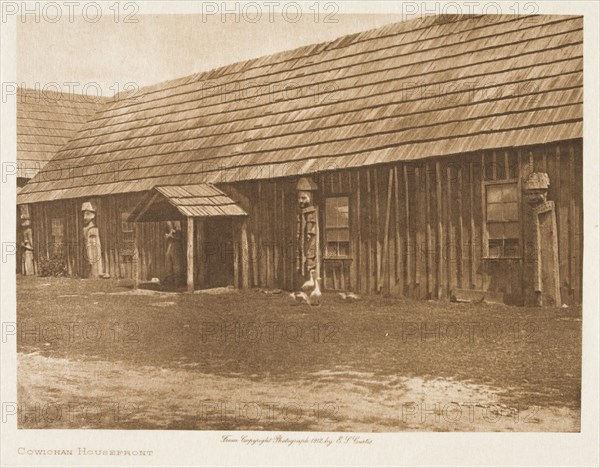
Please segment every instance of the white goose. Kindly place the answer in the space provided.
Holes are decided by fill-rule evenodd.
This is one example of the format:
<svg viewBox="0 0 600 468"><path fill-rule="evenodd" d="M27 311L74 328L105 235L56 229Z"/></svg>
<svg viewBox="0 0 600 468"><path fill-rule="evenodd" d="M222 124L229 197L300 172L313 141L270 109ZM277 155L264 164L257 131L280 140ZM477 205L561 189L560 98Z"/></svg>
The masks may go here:
<svg viewBox="0 0 600 468"><path fill-rule="evenodd" d="M318 278L316 270L311 270L311 280L314 285L313 289L308 298L308 304L317 306L320 305L320 300L322 295L319 284L320 278Z"/></svg>
<svg viewBox="0 0 600 468"><path fill-rule="evenodd" d="M310 270L310 275L309 279L301 286L302 291L308 295L310 295L314 289L316 285L316 270Z"/></svg>

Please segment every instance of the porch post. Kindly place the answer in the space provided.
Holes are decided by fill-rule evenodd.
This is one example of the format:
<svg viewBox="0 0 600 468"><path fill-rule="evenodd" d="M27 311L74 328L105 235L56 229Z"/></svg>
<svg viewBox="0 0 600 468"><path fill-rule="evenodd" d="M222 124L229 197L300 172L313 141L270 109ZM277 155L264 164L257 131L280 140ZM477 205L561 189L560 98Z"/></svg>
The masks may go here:
<svg viewBox="0 0 600 468"><path fill-rule="evenodd" d="M187 220L187 292L194 292L194 218L188 215Z"/></svg>
<svg viewBox="0 0 600 468"><path fill-rule="evenodd" d="M248 237L247 220L244 218L241 224L241 250L242 272L242 289L249 289L249 250Z"/></svg>

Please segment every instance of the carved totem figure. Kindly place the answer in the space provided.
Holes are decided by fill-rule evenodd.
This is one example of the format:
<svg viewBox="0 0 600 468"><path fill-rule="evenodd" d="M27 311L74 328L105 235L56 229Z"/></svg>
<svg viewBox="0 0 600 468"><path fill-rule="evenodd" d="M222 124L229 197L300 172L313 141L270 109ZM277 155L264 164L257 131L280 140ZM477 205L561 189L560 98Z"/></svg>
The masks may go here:
<svg viewBox="0 0 600 468"><path fill-rule="evenodd" d="M85 242L85 254L87 262L90 264L91 268L89 275L90 278L99 278L104 276L103 273L102 252L99 231L95 223L96 211L92 204L89 202L84 202L81 209L83 216L83 234Z"/></svg>
<svg viewBox="0 0 600 468"><path fill-rule="evenodd" d="M560 306L561 302L559 278L558 236L554 201L547 201L547 194L550 183L548 173L531 173L524 182L524 189L526 193L527 201L532 210L534 224L533 228L534 240L534 287L536 306L549 305Z"/></svg>
<svg viewBox="0 0 600 468"><path fill-rule="evenodd" d="M298 247L297 256L297 268L303 277L308 279L310 275L310 270L319 270L318 246L318 235L319 231L318 220L318 208L314 206L314 198L313 193L317 188L315 183L310 178L301 178L297 185L299 210L297 220L297 243Z"/></svg>
<svg viewBox="0 0 600 468"><path fill-rule="evenodd" d="M182 261L183 257L182 250L182 236L180 227L178 222L167 221L167 231L165 235L166 243L166 258L167 282L174 284L179 284L182 280Z"/></svg>
<svg viewBox="0 0 600 468"><path fill-rule="evenodd" d="M35 275L35 270L34 257L33 238L30 217L26 214L21 215L22 236L21 249L22 247L21 265L22 275Z"/></svg>

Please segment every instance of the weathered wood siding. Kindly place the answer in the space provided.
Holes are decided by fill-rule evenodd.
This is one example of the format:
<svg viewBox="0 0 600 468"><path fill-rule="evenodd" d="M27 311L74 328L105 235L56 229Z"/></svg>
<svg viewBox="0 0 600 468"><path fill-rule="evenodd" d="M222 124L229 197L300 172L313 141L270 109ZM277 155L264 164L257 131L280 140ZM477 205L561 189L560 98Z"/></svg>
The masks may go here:
<svg viewBox="0 0 600 468"><path fill-rule="evenodd" d="M327 196L349 196L350 256L343 259L323 259L321 271L324 288L420 298L447 298L455 288L501 291L509 302L533 304L533 239L531 210L522 198L521 181L532 171L548 173L550 178L549 200L556 202L561 294L563 303L580 303L582 295L583 221L582 141L574 140L558 144L493 151L349 170L333 170L313 176L319 188L315 196L323 227L324 201ZM232 283L238 286L297 289L302 281L296 270L296 178L236 183L231 185L250 216L232 222L235 266ZM484 182L504 180L518 182L521 251L517 259L484 259L485 225ZM61 216L65 223L65 255L72 275L86 275L81 229L81 199L35 204L32 208L37 255L48 255L51 242L51 218ZM131 211L142 194L103 196L92 200L96 205L106 271L114 278L132 278L136 268L131 262L131 246L123 241L120 212ZM165 223L143 223L135 226L139 279L144 280L164 276ZM207 252L203 242L210 226L210 219L196 222L196 284L202 288L206 262L201 259ZM324 232L321 228L320 246L325 246Z"/></svg>
<svg viewBox="0 0 600 468"><path fill-rule="evenodd" d="M323 259L321 274L325 288L425 298L447 298L454 288L485 290L503 293L510 303L533 304L533 238L531 210L523 198L521 182L531 171L548 172L551 182L548 198L556 203L562 303L580 303L581 297L583 235L582 147L580 139L568 142L527 148L492 151L463 155L459 158L444 158L351 170L330 171L314 177L320 189L315 195L317 205L323 208L325 197L343 195L350 197L351 259ZM295 179L239 184L253 205L248 224L251 256L250 261L251 282L253 286L296 289L301 281L295 270L295 230L296 202ZM484 182L512 181L518 183L521 248L517 259L484 259L485 224ZM325 210L320 209L322 223ZM321 247L326 244L322 236Z"/></svg>
<svg viewBox="0 0 600 468"><path fill-rule="evenodd" d="M110 274L112 278L126 278L133 279L135 274L136 244L137 248L138 273L140 279L149 279L153 277L162 277L165 271L164 238L165 228L164 223L146 223L133 225L133 243L122 230L122 213L130 212L142 196L140 194L127 194L93 198L66 200L53 202L32 204L33 231L36 257L52 255L54 248L52 233L52 218L62 219L64 230L64 240L62 249L69 273L74 276L85 277L89 274L89 265L86 259L83 239L81 206L84 201L91 201L96 209L96 223L99 229L102 249L104 271Z"/></svg>

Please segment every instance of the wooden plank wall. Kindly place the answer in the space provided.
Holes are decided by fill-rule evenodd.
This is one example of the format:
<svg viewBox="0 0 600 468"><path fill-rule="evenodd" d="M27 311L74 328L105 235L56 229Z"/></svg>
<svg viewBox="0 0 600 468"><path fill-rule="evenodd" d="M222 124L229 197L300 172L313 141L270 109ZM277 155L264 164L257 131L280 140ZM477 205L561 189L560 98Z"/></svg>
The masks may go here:
<svg viewBox="0 0 600 468"><path fill-rule="evenodd" d="M324 261L321 274L326 288L418 298L447 298L453 288L501 291L514 302L530 304L532 292L532 240L529 207L521 201L523 254L522 259L483 261L483 181L516 180L520 183L532 170L548 172L551 184L548 198L556 203L562 303L581 303L583 239L582 141L577 140L536 147L491 151L463 155L459 158L442 158L356 169L332 171L313 176L320 189L315 195L323 224L325 196L348 195L350 201L351 261ZM237 252L238 262L249 262L246 270L241 263L236 269L236 284L242 284L242 272L246 271L248 287L298 289L304 280L296 272L296 179L236 183L235 187L249 202L247 223L248 255ZM58 213L64 217L69 269L74 275L85 276L81 227L81 199L32 205L32 213L37 255L47 255L50 242L50 219ZM120 211L133 207L142 195L130 194L94 199L107 270L114 278L131 278L135 269L125 265L121 253ZM140 279L161 278L164 272L164 223L143 223L135 227ZM241 249L241 241L237 238L235 249Z"/></svg>
<svg viewBox="0 0 600 468"><path fill-rule="evenodd" d="M165 223L146 223L134 225L134 233L135 245L125 241L121 226L121 213L130 211L140 199L141 194L129 194L85 199L78 199L36 204L32 204L32 216L34 220L34 241L36 245L36 257L50 255L52 251L51 220L57 217L63 219L64 231L64 257L71 275L79 277L87 277L90 269L85 257L85 250L83 242L81 205L85 201L91 201L96 208L96 219L101 238L104 271L110 274L112 278L124 278L133 279L136 267L134 246L137 246L138 277L144 281L154 277L163 277L165 270L165 244L164 239Z"/></svg>
<svg viewBox="0 0 600 468"><path fill-rule="evenodd" d="M319 196L349 195L350 201L352 260L349 264L340 262L324 263L324 285L331 289L349 289L368 294L378 293L419 298L448 298L453 288L488 290L504 293L508 302L532 304L532 232L529 206L522 200L519 205L521 210L523 251L521 259L483 260L484 212L483 181L517 180L519 184L532 170L549 173L551 184L548 198L556 203L559 244L560 277L563 302L569 304L581 302L583 235L582 147L581 140L528 148L489 151L461 156L460 160L448 158L326 173L318 176Z"/></svg>

